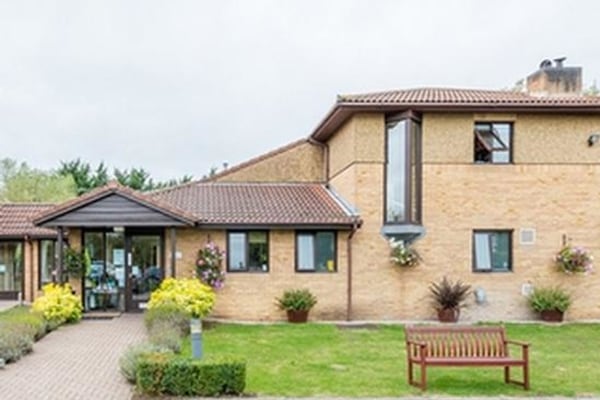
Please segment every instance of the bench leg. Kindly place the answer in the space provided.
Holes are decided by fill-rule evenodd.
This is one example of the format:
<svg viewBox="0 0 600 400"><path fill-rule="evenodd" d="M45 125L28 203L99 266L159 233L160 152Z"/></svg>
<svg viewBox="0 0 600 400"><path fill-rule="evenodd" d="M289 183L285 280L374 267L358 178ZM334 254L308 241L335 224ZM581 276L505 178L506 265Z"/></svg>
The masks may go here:
<svg viewBox="0 0 600 400"><path fill-rule="evenodd" d="M505 383L509 383L510 381L510 367L506 366L504 368L504 375Z"/></svg>
<svg viewBox="0 0 600 400"><path fill-rule="evenodd" d="M528 363L525 363L523 367L523 381L525 391L530 389L529 374L529 367Z"/></svg>
<svg viewBox="0 0 600 400"><path fill-rule="evenodd" d="M408 364L408 381L409 385L414 385L413 368L413 364L409 359Z"/></svg>
<svg viewBox="0 0 600 400"><path fill-rule="evenodd" d="M422 363L421 366L421 383L420 388L424 391L425 391L427 386L426 381L426 368L425 363Z"/></svg>

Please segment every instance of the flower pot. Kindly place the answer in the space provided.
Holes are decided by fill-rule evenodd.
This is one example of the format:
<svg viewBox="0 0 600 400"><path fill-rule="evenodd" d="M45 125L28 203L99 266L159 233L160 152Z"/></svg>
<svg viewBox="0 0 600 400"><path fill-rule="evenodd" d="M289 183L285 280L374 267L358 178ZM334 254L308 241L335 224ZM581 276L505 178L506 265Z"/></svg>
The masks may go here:
<svg viewBox="0 0 600 400"><path fill-rule="evenodd" d="M560 311L556 310L544 310L540 312L542 320L548 322L562 322L564 313Z"/></svg>
<svg viewBox="0 0 600 400"><path fill-rule="evenodd" d="M452 308L448 309L442 309L438 310L438 319L440 322L447 323L454 323L458 321L460 310L459 308Z"/></svg>
<svg viewBox="0 0 600 400"><path fill-rule="evenodd" d="M293 323L303 323L307 322L308 315L309 311L307 310L287 310L287 312L288 322Z"/></svg>

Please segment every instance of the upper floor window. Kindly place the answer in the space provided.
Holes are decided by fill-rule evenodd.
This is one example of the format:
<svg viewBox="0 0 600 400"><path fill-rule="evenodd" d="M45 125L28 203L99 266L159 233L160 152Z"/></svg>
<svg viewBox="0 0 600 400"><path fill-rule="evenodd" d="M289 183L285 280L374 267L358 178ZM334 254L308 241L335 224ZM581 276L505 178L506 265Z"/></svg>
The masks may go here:
<svg viewBox="0 0 600 400"><path fill-rule="evenodd" d="M268 235L267 231L245 231L241 232L228 232L227 260L227 268L229 272L268 272L269 268Z"/></svg>
<svg viewBox="0 0 600 400"><path fill-rule="evenodd" d="M320 231L318 232L299 232L296 236L296 270L300 272L336 272L336 236L335 232L329 231Z"/></svg>
<svg viewBox="0 0 600 400"><path fill-rule="evenodd" d="M420 122L413 114L406 114L396 118L389 118L386 127L386 172L385 223L392 224L421 223L421 127Z"/></svg>
<svg viewBox="0 0 600 400"><path fill-rule="evenodd" d="M512 270L511 241L512 232L508 230L501 230L497 231L474 231L473 236L473 249L474 253L473 268L475 272L494 272L501 271L503 272Z"/></svg>
<svg viewBox="0 0 600 400"><path fill-rule="evenodd" d="M474 132L474 161L477 163L512 163L512 123L506 123L476 122Z"/></svg>

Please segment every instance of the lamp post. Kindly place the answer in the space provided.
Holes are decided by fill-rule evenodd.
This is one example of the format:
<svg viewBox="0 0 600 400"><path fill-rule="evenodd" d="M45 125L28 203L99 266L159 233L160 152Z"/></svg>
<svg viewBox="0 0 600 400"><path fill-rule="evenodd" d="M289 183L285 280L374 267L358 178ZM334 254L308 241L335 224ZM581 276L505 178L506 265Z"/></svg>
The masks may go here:
<svg viewBox="0 0 600 400"><path fill-rule="evenodd" d="M202 358L203 351L202 346L202 322L200 318L192 318L190 322L191 343L192 347L192 358L198 359Z"/></svg>

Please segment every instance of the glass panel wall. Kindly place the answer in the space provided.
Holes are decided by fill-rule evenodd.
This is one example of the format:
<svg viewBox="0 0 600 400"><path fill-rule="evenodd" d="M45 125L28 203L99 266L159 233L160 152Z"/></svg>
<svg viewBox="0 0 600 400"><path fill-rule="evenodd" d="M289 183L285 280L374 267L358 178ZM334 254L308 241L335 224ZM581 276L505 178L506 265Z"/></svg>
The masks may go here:
<svg viewBox="0 0 600 400"><path fill-rule="evenodd" d="M17 292L21 292L23 287L23 243L19 241L0 241L0 291Z"/></svg>
<svg viewBox="0 0 600 400"><path fill-rule="evenodd" d="M85 276L85 311L98 310L124 310L125 278L125 240L123 232L111 232L89 231L84 233L84 247L90 256L91 264Z"/></svg>
<svg viewBox="0 0 600 400"><path fill-rule="evenodd" d="M40 240L39 243L39 289L44 285L53 281L53 273L56 268L56 240Z"/></svg>
<svg viewBox="0 0 600 400"><path fill-rule="evenodd" d="M406 218L406 154L406 119L400 121L390 122L387 127L387 166L386 175L387 179L386 202L387 207L386 214L386 222L391 223L403 222Z"/></svg>

